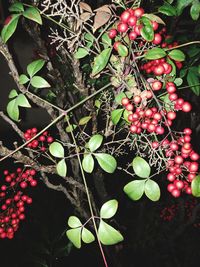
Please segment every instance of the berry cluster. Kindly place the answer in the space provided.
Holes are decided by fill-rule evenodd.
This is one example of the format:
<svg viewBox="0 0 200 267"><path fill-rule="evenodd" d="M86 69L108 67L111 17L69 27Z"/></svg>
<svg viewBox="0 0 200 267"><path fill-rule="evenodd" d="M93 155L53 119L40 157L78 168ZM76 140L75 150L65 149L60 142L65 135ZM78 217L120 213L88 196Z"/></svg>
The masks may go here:
<svg viewBox="0 0 200 267"><path fill-rule="evenodd" d="M28 142L27 147L35 149L38 149L43 152L47 150L46 149L47 145L53 142L53 137L49 135L47 131L45 131L40 136L29 143ZM35 128L29 129L28 128L24 134L24 137L26 141L28 141L32 138L38 133L38 129L34 127Z"/></svg>
<svg viewBox="0 0 200 267"><path fill-rule="evenodd" d="M32 204L32 198L25 194L20 190L18 188L24 189L28 187L29 184L32 187L34 187L37 185L37 181L35 179L36 171L33 169L28 169L24 170L20 168L17 168L16 172L9 173L8 169L4 171L5 178L4 179L5 183L1 186L0 195L1 210L0 219L0 238L7 238L11 239L14 237L14 233L18 230L20 221L25 219L25 204Z"/></svg>

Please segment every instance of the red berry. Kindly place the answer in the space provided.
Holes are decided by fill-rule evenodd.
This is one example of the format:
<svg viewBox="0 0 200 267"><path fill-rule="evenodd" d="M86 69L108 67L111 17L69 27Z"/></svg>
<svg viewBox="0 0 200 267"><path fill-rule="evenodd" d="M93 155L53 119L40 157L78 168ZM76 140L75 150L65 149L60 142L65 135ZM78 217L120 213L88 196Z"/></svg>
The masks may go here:
<svg viewBox="0 0 200 267"><path fill-rule="evenodd" d="M128 11L130 10L126 10L124 11L123 11L120 17L121 21L125 23L127 23L129 19L131 16L130 12Z"/></svg>
<svg viewBox="0 0 200 267"><path fill-rule="evenodd" d="M172 196L176 198L178 198L180 195L180 190L176 189L173 189L171 192Z"/></svg>
<svg viewBox="0 0 200 267"><path fill-rule="evenodd" d="M156 82L155 80L152 84L152 89L155 91L157 91L161 89L162 87L162 82L156 80Z"/></svg>
<svg viewBox="0 0 200 267"><path fill-rule="evenodd" d="M128 29L128 25L126 23L122 22L118 24L117 28L118 32L123 33L127 31Z"/></svg>
<svg viewBox="0 0 200 267"><path fill-rule="evenodd" d="M129 104L129 100L126 96L124 99L123 97L121 102L123 106L127 106L125 105Z"/></svg>
<svg viewBox="0 0 200 267"><path fill-rule="evenodd" d="M152 24L154 32L155 31L158 29L159 25L156 21L153 21Z"/></svg>
<svg viewBox="0 0 200 267"><path fill-rule="evenodd" d="M139 18L140 17L144 14L144 9L142 8L136 8L134 11L134 15Z"/></svg>
<svg viewBox="0 0 200 267"><path fill-rule="evenodd" d="M160 34L156 33L154 36L154 40L152 41L154 45L155 44L157 45L160 44L162 40L162 36Z"/></svg>
<svg viewBox="0 0 200 267"><path fill-rule="evenodd" d="M164 68L160 63L159 65L154 67L153 70L153 71L156 76L160 76L160 75L164 74L165 69Z"/></svg>
<svg viewBox="0 0 200 267"><path fill-rule="evenodd" d="M129 39L131 40L135 40L137 37L137 33L136 35L135 31L131 31L129 34Z"/></svg>
<svg viewBox="0 0 200 267"><path fill-rule="evenodd" d="M115 29L110 29L108 35L110 39L111 39L115 38L117 34L117 30Z"/></svg>
<svg viewBox="0 0 200 267"><path fill-rule="evenodd" d="M118 51L118 46L121 45L121 42L117 41L118 42L115 42L113 46L116 51Z"/></svg>
<svg viewBox="0 0 200 267"><path fill-rule="evenodd" d="M190 112L192 108L191 104L188 102L184 102L182 106L182 111L185 112Z"/></svg>
<svg viewBox="0 0 200 267"><path fill-rule="evenodd" d="M47 142L50 143L54 142L53 141L53 137L49 136L47 138Z"/></svg>
<svg viewBox="0 0 200 267"><path fill-rule="evenodd" d="M127 22L129 26L133 27L134 26L136 25L137 21L137 17L135 16L130 16Z"/></svg>

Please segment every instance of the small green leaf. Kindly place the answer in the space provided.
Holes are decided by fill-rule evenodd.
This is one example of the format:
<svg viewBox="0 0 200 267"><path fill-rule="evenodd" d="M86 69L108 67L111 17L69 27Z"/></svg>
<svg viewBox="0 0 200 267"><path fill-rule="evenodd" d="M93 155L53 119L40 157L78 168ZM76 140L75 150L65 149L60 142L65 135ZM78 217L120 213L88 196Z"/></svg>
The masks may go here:
<svg viewBox="0 0 200 267"><path fill-rule="evenodd" d="M103 219L108 219L114 216L118 208L118 201L114 199L113 199L111 200L110 200L103 204L100 210L100 217Z"/></svg>
<svg viewBox="0 0 200 267"><path fill-rule="evenodd" d="M142 196L144 192L145 184L145 180L135 180L131 182L127 183L123 190L127 194L129 198L135 201L140 199Z"/></svg>
<svg viewBox="0 0 200 267"><path fill-rule="evenodd" d="M23 107L30 108L31 106L28 101L25 95L23 94L19 94L16 99L16 104L19 106Z"/></svg>
<svg viewBox="0 0 200 267"><path fill-rule="evenodd" d="M36 88L45 88L50 87L50 84L43 78L39 76L34 76L30 81L31 85Z"/></svg>
<svg viewBox="0 0 200 267"><path fill-rule="evenodd" d="M151 20L152 21L154 21L160 24L164 24L165 26L165 22L158 16L153 14L146 14L146 13L141 16L144 17L145 17Z"/></svg>
<svg viewBox="0 0 200 267"><path fill-rule="evenodd" d="M75 247L79 249L80 247L81 249L81 227L73 229L71 229L66 231L66 234L68 238L73 244Z"/></svg>
<svg viewBox="0 0 200 267"><path fill-rule="evenodd" d="M69 227L74 228L81 227L82 225L82 224L78 217L74 216L70 216L68 220L68 223Z"/></svg>
<svg viewBox="0 0 200 267"><path fill-rule="evenodd" d="M19 110L18 106L16 102L16 99L14 99L10 101L7 106L7 112L10 118L14 120L15 121L19 121Z"/></svg>
<svg viewBox="0 0 200 267"><path fill-rule="evenodd" d="M150 179L148 179L145 184L145 193L148 198L153 201L158 201L160 198L160 189L157 183L154 181Z"/></svg>
<svg viewBox="0 0 200 267"><path fill-rule="evenodd" d="M196 71L197 70L193 68L189 68L188 74L187 75L187 79L188 85L189 85L191 90L198 96L200 95L200 80Z"/></svg>
<svg viewBox="0 0 200 267"><path fill-rule="evenodd" d="M123 241L123 235L122 237L121 233L111 226L103 221L104 220L101 220L99 225L98 232L98 236L102 244L107 245L113 245L118 243L122 241Z"/></svg>
<svg viewBox="0 0 200 267"><path fill-rule="evenodd" d="M58 142L54 142L49 146L49 150L51 154L55 157L59 158L63 158L64 156L64 150L63 146L59 143Z"/></svg>
<svg viewBox="0 0 200 267"><path fill-rule="evenodd" d="M83 168L85 172L89 173L93 173L92 172L94 168L94 160L92 155L90 154L86 154L88 155L84 155L84 157L82 163Z"/></svg>
<svg viewBox="0 0 200 267"><path fill-rule="evenodd" d="M122 99L126 97L126 94L122 92L121 92L115 96L115 102L120 105L121 105Z"/></svg>
<svg viewBox="0 0 200 267"><path fill-rule="evenodd" d="M31 78L38 72L42 69L45 63L45 60L41 59L37 60L36 60L30 63L27 67L27 71L28 73Z"/></svg>
<svg viewBox="0 0 200 267"><path fill-rule="evenodd" d="M136 175L142 178L148 178L150 174L151 170L151 169L147 161L142 158L138 156L134 158L132 163L133 169Z"/></svg>
<svg viewBox="0 0 200 267"><path fill-rule="evenodd" d="M198 197L200 197L200 175L198 175L192 180L191 187L193 196Z"/></svg>
<svg viewBox="0 0 200 267"><path fill-rule="evenodd" d="M84 125L88 123L92 117L90 116L86 116L82 118L79 120L79 125Z"/></svg>
<svg viewBox="0 0 200 267"><path fill-rule="evenodd" d="M109 46L111 46L112 42L113 41L109 38L108 33L104 33L102 36L102 41L105 49L106 48Z"/></svg>
<svg viewBox="0 0 200 267"><path fill-rule="evenodd" d="M177 3L176 7L178 16L180 16L182 12L184 9L185 8L191 4L194 0L178 0Z"/></svg>
<svg viewBox="0 0 200 267"><path fill-rule="evenodd" d="M26 75L22 74L21 74L19 78L19 82L21 85L26 84L29 80L29 79Z"/></svg>
<svg viewBox="0 0 200 267"><path fill-rule="evenodd" d="M185 56L183 52L182 51L178 49L173 49L175 50L170 51L168 55L170 58L176 61L184 61L185 60Z"/></svg>
<svg viewBox="0 0 200 267"><path fill-rule="evenodd" d="M118 46L118 50L117 50L119 55L122 57L127 57L128 55L128 50L126 46L122 44L119 44Z"/></svg>
<svg viewBox="0 0 200 267"><path fill-rule="evenodd" d="M200 13L200 2L197 0L192 4L190 11L190 14L193 20L198 20Z"/></svg>
<svg viewBox="0 0 200 267"><path fill-rule="evenodd" d="M115 170L117 166L117 163L114 157L108 154L104 153L97 153L99 154L94 154L94 155L98 162L101 168L105 171L109 173L113 173Z"/></svg>
<svg viewBox="0 0 200 267"><path fill-rule="evenodd" d="M176 8L170 5L169 3L165 2L165 4L159 7L158 11L163 14L167 15L168 16L176 16Z"/></svg>
<svg viewBox="0 0 200 267"><path fill-rule="evenodd" d="M18 95L17 91L15 89L11 90L11 92L9 94L8 98L11 99L17 97Z"/></svg>
<svg viewBox="0 0 200 267"><path fill-rule="evenodd" d="M175 83L177 87L181 85L182 85L183 81L182 78L177 78L174 80L174 84Z"/></svg>
<svg viewBox="0 0 200 267"><path fill-rule="evenodd" d="M108 48L104 49L96 58L95 56L94 63L94 64L92 68L92 74L90 74L94 77L95 76L105 68L109 60L111 54L112 48Z"/></svg>
<svg viewBox="0 0 200 267"><path fill-rule="evenodd" d="M13 4L9 7L9 11L12 12L23 12L24 10L23 4L18 2Z"/></svg>
<svg viewBox="0 0 200 267"><path fill-rule="evenodd" d="M88 33L87 32L84 36L84 40L85 39L87 44L86 45L89 49L93 44L94 40L94 36L92 34Z"/></svg>
<svg viewBox="0 0 200 267"><path fill-rule="evenodd" d="M85 56L89 54L89 51L84 48L79 47L77 51L75 52L74 56L76 59L80 59L85 57Z"/></svg>
<svg viewBox="0 0 200 267"><path fill-rule="evenodd" d="M89 141L88 144L88 146L91 152L93 152L98 149L101 145L103 140L103 136L99 134L95 134L97 135L92 136Z"/></svg>
<svg viewBox="0 0 200 267"><path fill-rule="evenodd" d="M6 20L3 28L1 32L1 37L4 43L6 43L9 39L14 33L17 27L18 22L19 20L20 14L13 14L15 15L10 15Z"/></svg>
<svg viewBox="0 0 200 267"><path fill-rule="evenodd" d="M70 124L70 125L66 127L66 132L69 133L76 129L77 127L78 126L74 124Z"/></svg>
<svg viewBox="0 0 200 267"><path fill-rule="evenodd" d="M87 244L93 242L95 239L94 235L90 232L92 231L90 231L84 227L82 230L82 234L81 232L82 235L81 235L83 242Z"/></svg>
<svg viewBox="0 0 200 267"><path fill-rule="evenodd" d="M111 113L111 118L114 125L118 125L116 124L120 121L123 111L125 110L123 109L115 109L117 110L113 110Z"/></svg>
<svg viewBox="0 0 200 267"><path fill-rule="evenodd" d="M167 55L165 51L161 48L156 47L158 48L153 48L149 50L148 51L145 55L145 58L149 60L159 59L165 57Z"/></svg>
<svg viewBox="0 0 200 267"><path fill-rule="evenodd" d="M56 168L58 175L62 177L66 177L67 171L67 166L65 160L66 159L63 159L61 160L57 163Z"/></svg>
<svg viewBox="0 0 200 267"><path fill-rule="evenodd" d="M150 42L153 41L154 37L154 32L152 22L146 17L142 17L141 20L143 24L143 26L141 30L141 35L145 40Z"/></svg>
<svg viewBox="0 0 200 267"><path fill-rule="evenodd" d="M41 25L42 25L42 19L40 14L37 8L33 7L30 7L24 11L23 14L24 17L31 20L36 22Z"/></svg>

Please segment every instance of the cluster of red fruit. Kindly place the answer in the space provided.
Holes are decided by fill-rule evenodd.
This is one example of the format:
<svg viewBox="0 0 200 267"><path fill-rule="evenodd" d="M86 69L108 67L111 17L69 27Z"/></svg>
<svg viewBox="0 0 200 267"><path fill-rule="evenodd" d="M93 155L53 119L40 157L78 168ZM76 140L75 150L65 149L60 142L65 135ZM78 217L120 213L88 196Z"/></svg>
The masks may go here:
<svg viewBox="0 0 200 267"><path fill-rule="evenodd" d="M168 168L169 172L167 175L167 180L171 182L167 187L167 190L175 197L179 197L183 191L188 194L192 194L190 184L197 174L199 166L198 161L200 156L193 149L191 143L191 136L192 132L190 128L185 128L182 136L176 140L172 140L171 142L167 139L164 140L164 148L166 157L169 158L168 163Z"/></svg>
<svg viewBox="0 0 200 267"><path fill-rule="evenodd" d="M21 168L17 168L16 172L11 173L7 170L4 171L5 181L9 185L3 184L1 187L0 193L1 209L2 211L0 215L0 238L7 238L12 239L14 236L14 234L18 229L20 221L25 219L25 204L31 204L33 199L28 196L24 194L17 189L18 185L23 189L29 185L33 187L37 186L37 182L34 178L37 172L33 169L29 169L23 170Z"/></svg>
<svg viewBox="0 0 200 267"><path fill-rule="evenodd" d="M43 152L47 150L46 149L47 145L53 142L53 137L49 135L47 131L45 131L40 136L29 143L28 142L27 147L35 149L37 148L41 151ZM29 129L28 128L24 134L24 137L26 141L28 141L32 138L38 133L38 129L34 127L35 128Z"/></svg>

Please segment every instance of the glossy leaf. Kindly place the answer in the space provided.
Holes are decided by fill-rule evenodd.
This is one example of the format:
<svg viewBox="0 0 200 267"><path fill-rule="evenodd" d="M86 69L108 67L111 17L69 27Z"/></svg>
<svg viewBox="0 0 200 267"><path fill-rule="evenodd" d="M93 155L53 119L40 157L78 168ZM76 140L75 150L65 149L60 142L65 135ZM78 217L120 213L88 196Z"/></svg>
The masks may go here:
<svg viewBox="0 0 200 267"><path fill-rule="evenodd" d="M111 54L112 48L107 48L103 50L94 60L94 64L92 68L92 74L93 78L95 76L105 68L109 60Z"/></svg>
<svg viewBox="0 0 200 267"><path fill-rule="evenodd" d="M11 92L9 94L8 98L11 99L17 97L18 95L17 91L15 89L11 90Z"/></svg>
<svg viewBox="0 0 200 267"><path fill-rule="evenodd" d="M169 3L165 2L165 4L159 7L158 11L163 14L167 15L168 16L176 16L176 8L170 5Z"/></svg>
<svg viewBox="0 0 200 267"><path fill-rule="evenodd" d="M14 120L15 121L19 121L19 110L18 106L16 102L16 99L14 99L10 101L7 106L7 112L10 118Z"/></svg>
<svg viewBox="0 0 200 267"><path fill-rule="evenodd" d="M146 14L146 13L141 16L144 17L145 17L151 20L152 21L154 21L160 24L164 24L165 26L165 22L158 16L154 14Z"/></svg>
<svg viewBox="0 0 200 267"><path fill-rule="evenodd" d="M141 35L145 40L150 42L153 41L154 37L154 32L152 22L146 17L142 17L141 20L143 24L143 26L141 30Z"/></svg>
<svg viewBox="0 0 200 267"><path fill-rule="evenodd" d="M17 27L18 22L19 20L20 14L16 14L9 16L6 20L3 28L1 32L1 37L4 43L6 43L9 39L14 33Z"/></svg>
<svg viewBox="0 0 200 267"><path fill-rule="evenodd" d="M86 154L88 155L84 155L83 159L82 164L84 171L88 173L92 173L92 172L94 168L94 160L92 155L90 154Z"/></svg>
<svg viewBox="0 0 200 267"><path fill-rule="evenodd" d="M89 141L88 144L88 146L91 152L93 152L98 149L101 145L103 141L103 136L99 134L95 134L97 135L92 136Z"/></svg>
<svg viewBox="0 0 200 267"><path fill-rule="evenodd" d="M128 50L126 46L122 44L119 44L117 49L118 53L121 57L127 57L128 55Z"/></svg>
<svg viewBox="0 0 200 267"><path fill-rule="evenodd" d="M31 85L36 88L46 88L50 87L50 84L43 78L39 76L34 76L30 81Z"/></svg>
<svg viewBox="0 0 200 267"><path fill-rule="evenodd" d="M65 160L66 159L63 159L61 160L57 163L56 168L58 175L62 177L66 177L67 171L67 166Z"/></svg>
<svg viewBox="0 0 200 267"><path fill-rule="evenodd" d="M145 58L149 60L159 59L165 57L167 55L165 51L161 48L153 48L149 50L148 50L146 54L145 53Z"/></svg>
<svg viewBox="0 0 200 267"><path fill-rule="evenodd" d="M114 216L118 208L118 201L114 199L113 199L111 200L110 200L103 204L100 210L100 217L103 219L108 219Z"/></svg>
<svg viewBox="0 0 200 267"><path fill-rule="evenodd" d="M144 178L148 178L150 174L151 170L151 169L147 161L142 158L138 156L134 158L132 163L133 169L135 173L138 177Z"/></svg>
<svg viewBox="0 0 200 267"><path fill-rule="evenodd" d="M177 14L180 15L181 15L181 14L184 9L185 8L191 4L194 0L178 0L177 3L176 7L177 11Z"/></svg>
<svg viewBox="0 0 200 267"><path fill-rule="evenodd" d="M184 61L185 60L185 56L183 52L182 51L178 49L173 49L175 50L170 51L168 55L170 58L176 61Z"/></svg>
<svg viewBox="0 0 200 267"><path fill-rule="evenodd" d="M66 231L66 234L68 238L73 244L75 247L79 249L80 247L81 249L81 227L73 229L71 229Z"/></svg>
<svg viewBox="0 0 200 267"><path fill-rule="evenodd" d="M121 233L111 226L103 221L104 220L101 220L99 225L98 232L98 236L102 244L107 245L113 245L118 243L122 241L123 241L123 235L122 237Z"/></svg>
<svg viewBox="0 0 200 267"><path fill-rule="evenodd" d="M16 104L19 106L23 107L30 108L31 106L28 101L25 95L23 94L19 94L16 99Z"/></svg>
<svg viewBox="0 0 200 267"><path fill-rule="evenodd" d="M101 168L105 171L109 173L113 173L115 170L117 166L117 163L114 157L108 154L104 153L97 153L99 154L94 154Z"/></svg>
<svg viewBox="0 0 200 267"><path fill-rule="evenodd" d="M84 125L88 123L91 119L93 117L89 116L86 116L82 118L79 120L79 125Z"/></svg>
<svg viewBox="0 0 200 267"><path fill-rule="evenodd" d="M38 72L42 69L45 63L45 60L41 59L37 60L36 60L31 63L27 66L27 71L30 77L32 77Z"/></svg>
<svg viewBox="0 0 200 267"><path fill-rule="evenodd" d="M85 57L85 56L89 54L89 51L84 48L79 47L77 51L75 52L74 56L76 59L80 59Z"/></svg>
<svg viewBox="0 0 200 267"><path fill-rule="evenodd" d="M160 198L160 189L157 183L154 181L150 179L148 179L145 184L145 193L148 198L153 201L158 201Z"/></svg>
<svg viewBox="0 0 200 267"><path fill-rule="evenodd" d="M142 196L144 192L145 185L145 181L147 180L135 180L131 182L130 182L125 186L123 190L127 194L129 198L135 201L140 199Z"/></svg>
<svg viewBox="0 0 200 267"><path fill-rule="evenodd" d="M12 12L23 12L24 10L23 4L19 2L13 4L9 7L9 11Z"/></svg>
<svg viewBox="0 0 200 267"><path fill-rule="evenodd" d="M91 231L90 231L84 227L82 230L81 236L84 243L88 243L87 244L92 242L96 239L95 238Z"/></svg>
<svg viewBox="0 0 200 267"><path fill-rule="evenodd" d="M187 78L188 86L189 84L191 90L198 96L200 95L200 78L198 76L197 69L193 67L194 68L189 68L189 70L187 74Z"/></svg>
<svg viewBox="0 0 200 267"><path fill-rule="evenodd" d="M49 146L49 150L51 154L55 157L59 158L63 158L64 156L64 150L63 146L59 143L58 142L54 142Z"/></svg>
<svg viewBox="0 0 200 267"><path fill-rule="evenodd" d="M29 80L29 79L26 75L22 74L23 75L20 75L19 79L19 83L22 85L27 83Z"/></svg>
<svg viewBox="0 0 200 267"><path fill-rule="evenodd" d="M112 42L113 41L109 38L108 33L104 33L101 38L102 40L102 42L105 48L108 48L106 47L111 46Z"/></svg>
<svg viewBox="0 0 200 267"><path fill-rule="evenodd" d="M114 125L118 125L116 124L120 121L123 111L125 110L123 109L115 109L117 110L113 110L111 113L111 118Z"/></svg>
<svg viewBox="0 0 200 267"><path fill-rule="evenodd" d="M68 220L68 223L69 227L74 228L81 227L82 225L82 224L78 217L74 216L70 216Z"/></svg>
<svg viewBox="0 0 200 267"><path fill-rule="evenodd" d="M190 11L190 14L193 20L198 20L200 13L200 2L197 0L192 4Z"/></svg>
<svg viewBox="0 0 200 267"><path fill-rule="evenodd" d="M37 8L33 7L31 7L27 8L23 13L23 16L26 18L36 22L41 25L42 25L42 19L40 14Z"/></svg>
<svg viewBox="0 0 200 267"><path fill-rule="evenodd" d="M198 197L200 197L200 175L198 175L192 180L191 187L193 196Z"/></svg>

